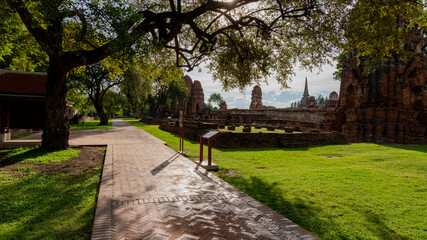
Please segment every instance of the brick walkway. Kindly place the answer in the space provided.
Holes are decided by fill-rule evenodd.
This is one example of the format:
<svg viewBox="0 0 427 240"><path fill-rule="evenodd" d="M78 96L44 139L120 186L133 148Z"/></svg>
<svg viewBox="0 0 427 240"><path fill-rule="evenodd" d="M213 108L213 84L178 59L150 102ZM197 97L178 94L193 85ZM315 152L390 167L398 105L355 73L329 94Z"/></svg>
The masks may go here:
<svg viewBox="0 0 427 240"><path fill-rule="evenodd" d="M319 239L312 234L215 176L169 148L163 142L149 134L121 120L113 120L114 130L101 130L71 131L70 138L70 145L108 145L92 235L92 239Z"/></svg>

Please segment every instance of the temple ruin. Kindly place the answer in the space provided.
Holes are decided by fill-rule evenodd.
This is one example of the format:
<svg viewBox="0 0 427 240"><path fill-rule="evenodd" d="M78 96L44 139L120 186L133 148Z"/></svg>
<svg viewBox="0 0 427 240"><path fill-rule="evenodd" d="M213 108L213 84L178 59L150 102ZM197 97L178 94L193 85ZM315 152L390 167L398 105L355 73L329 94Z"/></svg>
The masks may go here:
<svg viewBox="0 0 427 240"><path fill-rule="evenodd" d="M358 60L354 54L347 55L343 62L343 76L341 80L340 93L331 92L326 106L317 106L315 97L309 95L307 77L305 81L304 93L301 99L301 107L297 109L262 109L262 92L260 86L255 86L252 91L251 102L249 109L227 109L225 102L218 111L210 111L206 109L202 112L206 118L195 118L187 114L186 134L197 140L198 137L209 129L216 129L227 124L231 130L237 126L243 126L246 131L241 135L228 133L219 138L222 142L215 144L219 147L288 147L303 146L303 142L311 145L322 144L333 144L349 142L364 142L414 144L427 144L427 56L421 51L426 47L427 43L421 32L408 36L409 41L405 46L405 50L415 54L411 58L397 55L385 59L367 74L365 70L365 57L358 66ZM187 113L197 114L203 109L203 89L198 81L192 82L190 77L184 77L191 94L187 106ZM289 136L279 134L274 136L269 133L260 133L252 134L250 130L251 126L256 128L265 127L269 129L284 129ZM177 131L176 123L172 120L163 124L161 128L172 132ZM302 135L293 135L294 131L302 132Z"/></svg>
<svg viewBox="0 0 427 240"><path fill-rule="evenodd" d="M219 108L221 110L227 110L227 103L224 101L220 103Z"/></svg>
<svg viewBox="0 0 427 240"><path fill-rule="evenodd" d="M368 74L364 74L364 61L358 66L356 56L349 54L343 62L343 75L340 90L339 107L335 112L325 116L326 130L333 130L342 131L351 142L367 142L413 144L427 144L427 59L422 50L427 44L421 32L407 36L410 40L405 46L406 51L416 55L410 58L397 55L384 59L381 64Z"/></svg>
<svg viewBox="0 0 427 240"><path fill-rule="evenodd" d="M310 96L308 90L307 78L305 78L305 84L303 96L301 99L300 104L300 108L306 108L308 104L307 105Z"/></svg>
<svg viewBox="0 0 427 240"><path fill-rule="evenodd" d="M196 80L193 82L191 78L187 75L183 77L183 78L187 87L189 91L190 95L186 104L185 103L185 108L184 110L187 116L193 116L201 113L204 109L204 93L200 81Z"/></svg>
<svg viewBox="0 0 427 240"><path fill-rule="evenodd" d="M263 108L262 99L262 91L260 86L259 85L255 85L252 91L251 99L251 103L249 109L252 110L259 110Z"/></svg>

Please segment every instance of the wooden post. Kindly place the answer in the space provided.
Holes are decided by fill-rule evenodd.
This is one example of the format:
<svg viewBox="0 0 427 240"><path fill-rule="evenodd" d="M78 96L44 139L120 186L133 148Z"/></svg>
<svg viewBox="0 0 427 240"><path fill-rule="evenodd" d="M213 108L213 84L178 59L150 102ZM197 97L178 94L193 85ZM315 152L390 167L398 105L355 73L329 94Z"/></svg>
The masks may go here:
<svg viewBox="0 0 427 240"><path fill-rule="evenodd" d="M184 113L183 109L180 109L179 112L179 123L180 135L179 152L183 154L184 152Z"/></svg>
<svg viewBox="0 0 427 240"><path fill-rule="evenodd" d="M180 127L179 132L179 152L181 152L181 147L182 143L181 145L182 137L182 132Z"/></svg>
<svg viewBox="0 0 427 240"><path fill-rule="evenodd" d="M204 140L202 135L200 138L200 163L204 162L203 161L203 142Z"/></svg>
<svg viewBox="0 0 427 240"><path fill-rule="evenodd" d="M182 143L181 148L183 153L184 151L184 128L182 128L181 132L182 130L182 140L181 145Z"/></svg>
<svg viewBox="0 0 427 240"><path fill-rule="evenodd" d="M211 166L212 157L211 150L211 141L212 141L210 137L208 140L208 166Z"/></svg>

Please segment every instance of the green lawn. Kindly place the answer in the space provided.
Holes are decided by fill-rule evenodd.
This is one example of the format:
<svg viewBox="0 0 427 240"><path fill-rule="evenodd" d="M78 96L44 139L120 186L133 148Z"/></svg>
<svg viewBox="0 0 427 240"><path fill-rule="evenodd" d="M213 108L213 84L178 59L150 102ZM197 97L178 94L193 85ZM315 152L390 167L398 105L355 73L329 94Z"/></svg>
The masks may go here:
<svg viewBox="0 0 427 240"><path fill-rule="evenodd" d="M288 149L214 149L212 153L215 161L222 169L216 174L220 177L323 239L427 239L427 146L411 146L368 144L355 144L322 146ZM160 130L156 126L143 124L135 120L126 120L143 129L166 142L174 150L178 150L179 138L175 135ZM199 155L199 143L185 140L186 153L193 159Z"/></svg>
<svg viewBox="0 0 427 240"><path fill-rule="evenodd" d="M36 133L37 132L25 132L27 133L23 133L13 136L11 136L12 141L13 140L23 137L32 135Z"/></svg>
<svg viewBox="0 0 427 240"><path fill-rule="evenodd" d="M99 126L100 121L99 120L87 121L83 123L85 124L70 124L70 130L89 130L98 129L104 130L113 129L112 124L112 120L110 119L108 123L108 125Z"/></svg>
<svg viewBox="0 0 427 240"><path fill-rule="evenodd" d="M24 149L0 151L0 159L3 166L0 171L0 239L90 239L91 232L96 205L97 193L99 187L102 165L96 167L89 171L85 171L70 175L62 173L42 174L35 172L36 168L43 167L44 164L61 163L79 155L80 151L72 149L51 152L34 149ZM13 171L5 169L12 166L16 167Z"/></svg>

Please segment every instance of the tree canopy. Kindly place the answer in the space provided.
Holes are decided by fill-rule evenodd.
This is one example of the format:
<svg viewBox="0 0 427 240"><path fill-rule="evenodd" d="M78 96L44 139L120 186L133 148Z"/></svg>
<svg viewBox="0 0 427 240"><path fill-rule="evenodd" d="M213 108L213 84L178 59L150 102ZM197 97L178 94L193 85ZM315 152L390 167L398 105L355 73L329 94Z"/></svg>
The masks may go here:
<svg viewBox="0 0 427 240"><path fill-rule="evenodd" d="M216 103L218 106L219 108L219 106L223 101L224 103L224 100L222 96L218 93L212 93L208 99L208 103L213 104L211 103Z"/></svg>

